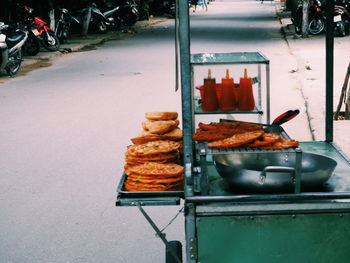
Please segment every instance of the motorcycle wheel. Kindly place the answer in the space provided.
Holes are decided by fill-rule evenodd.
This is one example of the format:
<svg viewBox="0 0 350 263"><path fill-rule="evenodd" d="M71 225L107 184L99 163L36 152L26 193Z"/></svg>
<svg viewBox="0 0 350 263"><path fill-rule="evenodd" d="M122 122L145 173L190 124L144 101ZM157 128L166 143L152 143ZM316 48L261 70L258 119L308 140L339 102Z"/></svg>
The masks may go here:
<svg viewBox="0 0 350 263"><path fill-rule="evenodd" d="M31 32L30 32L28 37L24 45L23 50L25 55L34 56L39 53L40 49L40 43L38 38Z"/></svg>
<svg viewBox="0 0 350 263"><path fill-rule="evenodd" d="M46 50L47 49L49 51L58 51L60 46L60 43L58 38L55 34L55 33L50 31L46 33L43 33L42 38L42 44Z"/></svg>
<svg viewBox="0 0 350 263"><path fill-rule="evenodd" d="M60 43L61 44L65 43L68 38L70 29L70 25L69 24L65 24L60 23L57 27L56 34Z"/></svg>
<svg viewBox="0 0 350 263"><path fill-rule="evenodd" d="M345 26L343 22L337 22L336 26L337 28L337 32L340 37L344 37L346 35Z"/></svg>
<svg viewBox="0 0 350 263"><path fill-rule="evenodd" d="M97 30L98 32L103 34L106 33L107 33L108 29L106 23L102 21L99 21L97 25Z"/></svg>
<svg viewBox="0 0 350 263"><path fill-rule="evenodd" d="M21 48L17 53L10 57L9 58L8 64L6 65L5 69L8 74L8 75L12 77L12 76L16 75L20 68L22 61L22 53Z"/></svg>
<svg viewBox="0 0 350 263"><path fill-rule="evenodd" d="M311 20L309 24L309 33L313 35L317 35L321 33L322 33L325 28L325 20L321 18L315 18Z"/></svg>

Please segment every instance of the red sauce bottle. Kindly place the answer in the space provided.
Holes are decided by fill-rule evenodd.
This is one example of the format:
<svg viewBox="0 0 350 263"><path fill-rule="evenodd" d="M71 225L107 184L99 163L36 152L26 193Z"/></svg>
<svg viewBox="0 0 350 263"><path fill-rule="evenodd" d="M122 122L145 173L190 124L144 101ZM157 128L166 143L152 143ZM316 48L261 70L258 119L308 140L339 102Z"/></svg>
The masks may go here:
<svg viewBox="0 0 350 263"><path fill-rule="evenodd" d="M255 104L252 86L252 79L248 77L247 69L244 69L244 77L240 78L239 91L238 109L241 111L250 111L254 110L255 106Z"/></svg>
<svg viewBox="0 0 350 263"><path fill-rule="evenodd" d="M222 95L221 93L219 104L220 110L225 111L231 111L235 109L236 107L235 103L234 88L234 81L232 77L231 79L229 75L229 71L227 68L226 73L226 78L222 78Z"/></svg>
<svg viewBox="0 0 350 263"><path fill-rule="evenodd" d="M215 78L211 78L211 71L209 68L208 73L208 78L204 79L203 91L202 104L202 110L205 111L216 111L218 108L218 101L216 93L216 82Z"/></svg>

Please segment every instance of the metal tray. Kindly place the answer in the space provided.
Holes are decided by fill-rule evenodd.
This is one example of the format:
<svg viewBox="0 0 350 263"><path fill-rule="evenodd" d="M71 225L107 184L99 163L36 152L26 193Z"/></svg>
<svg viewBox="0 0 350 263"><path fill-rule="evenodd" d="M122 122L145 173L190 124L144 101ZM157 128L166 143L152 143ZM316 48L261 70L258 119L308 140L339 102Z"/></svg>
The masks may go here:
<svg viewBox="0 0 350 263"><path fill-rule="evenodd" d="M154 191L132 192L125 190L124 186L127 176L124 172L121 178L118 186L117 191L119 193L120 197L141 197L139 198L148 197L171 197L169 196L183 197L184 195L184 191Z"/></svg>

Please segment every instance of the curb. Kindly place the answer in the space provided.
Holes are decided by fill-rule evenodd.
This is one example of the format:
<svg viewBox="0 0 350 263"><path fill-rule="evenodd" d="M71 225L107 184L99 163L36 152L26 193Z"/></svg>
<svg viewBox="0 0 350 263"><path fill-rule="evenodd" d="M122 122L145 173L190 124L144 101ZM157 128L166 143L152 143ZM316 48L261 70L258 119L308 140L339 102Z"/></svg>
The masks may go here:
<svg viewBox="0 0 350 263"><path fill-rule="evenodd" d="M86 36L80 36L79 34L75 34L70 37L67 44L62 44L59 51L54 52L50 52L42 49L36 56L25 56L21 66L21 70L27 71L34 66L44 62L45 63L52 61L55 58L71 53L80 52L86 50L91 50L91 47L97 46L102 44L109 40L121 38L123 37L125 33L137 31L154 26L167 20L169 18L163 17L156 17L158 18L151 17L149 20L139 21L134 25L127 29L122 31L110 31L105 34L89 34Z"/></svg>

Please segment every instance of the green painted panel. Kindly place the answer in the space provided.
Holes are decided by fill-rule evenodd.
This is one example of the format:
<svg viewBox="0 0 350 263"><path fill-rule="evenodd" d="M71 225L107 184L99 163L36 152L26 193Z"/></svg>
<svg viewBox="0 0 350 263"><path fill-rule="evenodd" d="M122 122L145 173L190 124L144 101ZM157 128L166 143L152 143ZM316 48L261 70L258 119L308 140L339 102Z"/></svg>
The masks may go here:
<svg viewBox="0 0 350 263"><path fill-rule="evenodd" d="M288 263L296 262L301 263L344 263L350 261L350 214L311 214L309 215L284 215L262 216L237 216L203 217L197 219L198 255L198 262L203 263Z"/></svg>

